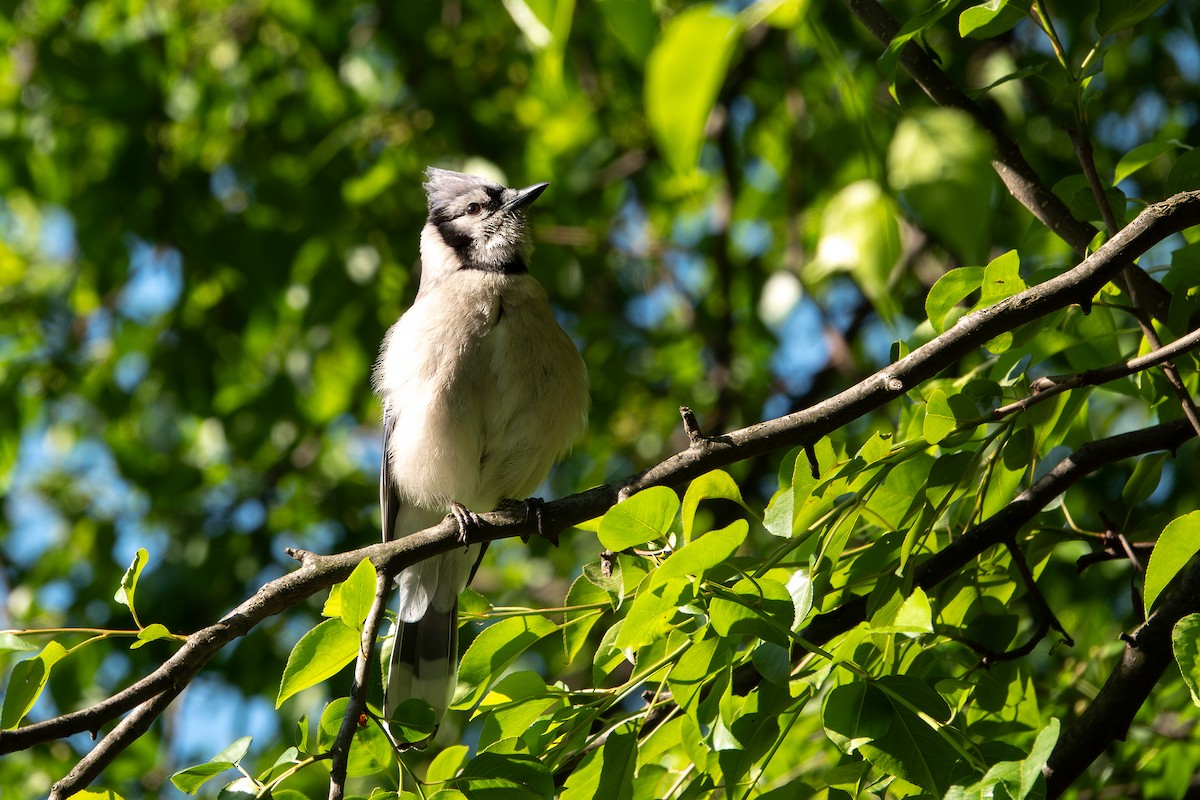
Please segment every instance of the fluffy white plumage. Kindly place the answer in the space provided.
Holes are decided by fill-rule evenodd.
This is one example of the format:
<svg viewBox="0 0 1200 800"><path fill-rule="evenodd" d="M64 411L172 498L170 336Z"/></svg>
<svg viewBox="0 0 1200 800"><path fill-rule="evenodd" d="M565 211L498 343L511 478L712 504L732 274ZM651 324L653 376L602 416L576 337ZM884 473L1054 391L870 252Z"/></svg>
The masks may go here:
<svg viewBox="0 0 1200 800"><path fill-rule="evenodd" d="M503 500L527 498L542 483L553 464L580 435L585 425L588 401L586 369L574 345L555 320L545 291L526 269L530 246L523 210L546 185L511 191L477 177L431 169L426 187L431 213L421 237L422 278L416 300L387 333L375 375L375 387L384 403L385 457L380 489L385 541L430 526L442 518L455 502L474 512L491 511ZM424 699L441 714L452 700L457 659L457 600L481 555L479 544L415 564L399 575L398 627L385 696L385 715L410 696Z"/></svg>

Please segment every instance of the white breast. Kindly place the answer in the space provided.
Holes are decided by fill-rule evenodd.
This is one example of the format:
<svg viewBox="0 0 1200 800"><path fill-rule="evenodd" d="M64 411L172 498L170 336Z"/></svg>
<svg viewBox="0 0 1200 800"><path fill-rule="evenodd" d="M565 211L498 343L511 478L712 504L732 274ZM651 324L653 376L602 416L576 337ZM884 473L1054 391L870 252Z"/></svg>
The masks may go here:
<svg viewBox="0 0 1200 800"><path fill-rule="evenodd" d="M544 479L553 463L579 436L586 420L587 380L581 357L553 317L543 289L532 277L465 270L450 274L423 293L389 332L376 376L378 390L398 418L389 446L394 480L402 500L423 508L444 509L452 500L478 511L489 511L503 498L527 498Z"/></svg>

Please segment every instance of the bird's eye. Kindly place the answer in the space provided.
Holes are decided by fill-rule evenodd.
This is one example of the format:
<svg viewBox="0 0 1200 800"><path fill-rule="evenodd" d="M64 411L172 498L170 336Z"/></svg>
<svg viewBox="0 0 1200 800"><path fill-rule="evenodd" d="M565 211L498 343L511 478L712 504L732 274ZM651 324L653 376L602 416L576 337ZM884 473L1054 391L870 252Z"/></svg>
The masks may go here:
<svg viewBox="0 0 1200 800"><path fill-rule="evenodd" d="M482 209L481 204L472 202L466 208L466 213L473 216L481 213Z"/></svg>

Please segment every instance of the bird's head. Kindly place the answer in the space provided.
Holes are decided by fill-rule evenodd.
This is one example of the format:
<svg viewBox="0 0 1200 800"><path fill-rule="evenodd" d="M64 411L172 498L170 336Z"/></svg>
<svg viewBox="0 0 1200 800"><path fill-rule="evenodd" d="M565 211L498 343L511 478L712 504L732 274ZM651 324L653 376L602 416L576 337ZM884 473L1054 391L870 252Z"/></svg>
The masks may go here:
<svg viewBox="0 0 1200 800"><path fill-rule="evenodd" d="M429 211L425 236L434 238L446 248L443 268L474 269L511 274L526 272L531 245L524 211L547 187L549 183L540 183L521 189L506 188L481 177L429 167L427 173L426 189Z"/></svg>

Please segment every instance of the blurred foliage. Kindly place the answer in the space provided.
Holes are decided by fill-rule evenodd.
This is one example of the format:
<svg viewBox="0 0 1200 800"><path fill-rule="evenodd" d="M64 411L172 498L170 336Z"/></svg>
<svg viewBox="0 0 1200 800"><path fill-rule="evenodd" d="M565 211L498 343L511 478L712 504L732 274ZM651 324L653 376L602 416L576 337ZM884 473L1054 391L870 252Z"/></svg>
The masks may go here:
<svg viewBox="0 0 1200 800"><path fill-rule="evenodd" d="M934 108L841 4L807 0L689 4L672 0L444 0L440 2L23 0L0 11L0 450L3 628L135 628L114 594L139 547L150 553L137 585L137 621L186 635L293 567L284 546L333 553L377 539L378 410L368 379L383 333L415 293L423 167L432 164L553 185L536 209L534 266L587 360L593 383L592 429L541 493L555 497L637 471L688 445L676 408L694 407L706 432L724 431L804 407L854 383L951 324L968 304L993 301L1073 265L1075 256L1005 192L989 165L993 145L968 115ZM900 592L904 566L1000 508L1071 447L1180 414L1157 371L1078 391L997 425L969 426L954 406L963 396L983 410L1027 394L1030 377L1101 367L1145 349L1125 296L1107 289L1090 315L1064 309L971 356L950 374L821 442L820 466L838 476L820 490L782 451L730 469L747 509L720 499L666 520L658 546L693 548L695 583L656 568L649 578L678 602L656 611L633 600L536 642L472 689L487 713L459 713L411 768L479 789L494 774L525 775L535 797L553 769L573 769L566 796L591 796L593 784L636 796L905 797L969 786L995 765L1037 761L1102 684L1121 646L1116 634L1137 624L1128 563L1110 562L1077 574L1073 563L1108 526L1143 541L1197 506L1195 445L1093 474L1042 515L1021 541L1044 594L1074 641L983 672L962 635L1004 649L1030 632L1024 586L1008 553L988 551L971 572L926 595ZM1200 63L1196 1L905 2L889 7L954 82L971 93L1077 215L1103 227L1064 125L1087 132L1120 220L1177 190L1197 188ZM272 709L291 647L321 619L318 598L242 638L216 660L167 716L98 781L131 797L178 796L166 776L215 754L256 774L329 744L322 708L350 686L346 671ZM556 550L539 541L494 546L467 597L463 645L512 608L605 608L611 591L631 595L655 560L622 555L618 588L577 577L600 548L594 533L576 532ZM1182 797L1200 753L1188 688L1174 667L1130 732L1079 783L1140 786L1145 796ZM175 645L148 635L132 650L120 639L87 645L57 663L30 719L85 707L154 669ZM828 645L851 673L803 652L781 627L742 614L755 590L734 572L760 577L763 607L803 615L795 581L809 580L814 612L835 608L847 589L872 592L872 622ZM1171 237L1140 260L1174 295L1166 340L1186 332L1197 306L1199 236ZM81 736L0 760L5 796L42 796L90 744ZM856 707L891 709L889 719L935 731L927 749L896 756L899 745L849 712ZM638 742L636 696L663 679L685 709ZM395 767L365 743L353 791L395 786ZM601 708L624 709L601 753L573 762ZM783 495L822 508L769 532ZM765 679L749 693L730 688L732 665L752 662ZM284 787L324 796L321 766L300 770ZM926 323L926 295L944 273L974 266L940 286L938 320ZM658 621L637 631L612 627L636 611ZM559 631L560 612L547 612L531 629ZM0 665L31 657L6 643ZM696 497L729 498L711 479ZM635 677L618 646L639 650ZM670 675L650 665L683 654ZM1178 361L1195 392L1195 360Z"/></svg>

